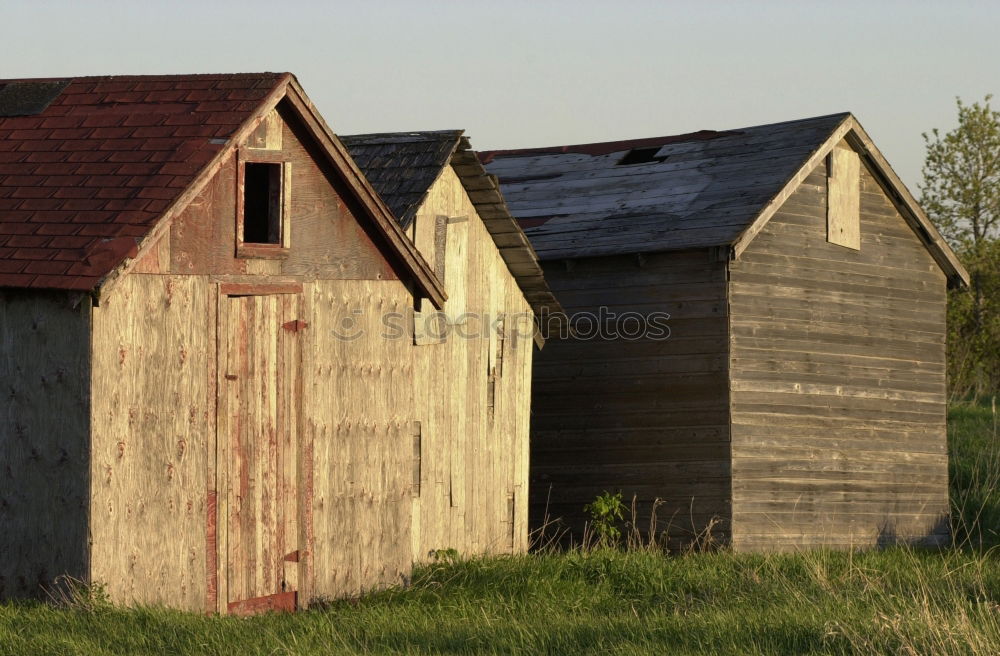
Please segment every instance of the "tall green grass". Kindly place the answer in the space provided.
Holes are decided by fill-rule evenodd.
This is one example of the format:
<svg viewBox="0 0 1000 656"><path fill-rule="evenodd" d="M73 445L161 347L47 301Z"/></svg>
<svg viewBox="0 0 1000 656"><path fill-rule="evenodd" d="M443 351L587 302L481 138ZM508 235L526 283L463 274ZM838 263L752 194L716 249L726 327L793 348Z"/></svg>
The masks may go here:
<svg viewBox="0 0 1000 656"><path fill-rule="evenodd" d="M0 606L0 654L648 654L995 654L1000 652L1000 557L987 547L998 536L994 420L987 407L959 407L950 414L950 436L953 453L953 497L964 547L932 552L900 547L860 553L818 551L783 555L696 553L665 557L657 548L625 550L595 549L442 562L418 568L410 588L390 590L304 613L247 618L211 617L152 608L122 609L110 606L93 594L73 598L63 605L19 604Z"/></svg>
<svg viewBox="0 0 1000 656"><path fill-rule="evenodd" d="M956 543L961 546L987 547L1000 545L1000 436L995 398L988 402L955 405L950 409L948 422L950 491L952 507L953 532Z"/></svg>
<svg viewBox="0 0 1000 656"><path fill-rule="evenodd" d="M68 610L39 605L13 605L0 611L0 654L640 654L657 652L675 654L995 654L999 639L1000 568L996 560L958 551L939 553L893 549L857 554L834 552L763 556L714 553L667 557L648 551L625 552L606 550L471 560L420 568L410 589L377 593L356 602L337 602L324 610L249 618L207 617L158 609L122 610L98 605Z"/></svg>

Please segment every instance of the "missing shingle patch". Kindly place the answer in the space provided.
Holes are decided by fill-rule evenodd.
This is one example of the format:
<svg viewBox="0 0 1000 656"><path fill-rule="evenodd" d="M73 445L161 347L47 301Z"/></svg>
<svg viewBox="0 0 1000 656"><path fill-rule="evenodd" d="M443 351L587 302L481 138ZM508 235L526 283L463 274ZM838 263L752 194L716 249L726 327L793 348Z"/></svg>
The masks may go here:
<svg viewBox="0 0 1000 656"><path fill-rule="evenodd" d="M0 117L32 116L42 113L49 105L65 88L69 84L69 80L58 80L56 81L33 81L11 82L0 87Z"/></svg>
<svg viewBox="0 0 1000 656"><path fill-rule="evenodd" d="M617 165L627 165L660 162L664 161L667 156L658 156L657 154L660 150L662 146L653 146L655 147L635 148L628 151L617 163Z"/></svg>

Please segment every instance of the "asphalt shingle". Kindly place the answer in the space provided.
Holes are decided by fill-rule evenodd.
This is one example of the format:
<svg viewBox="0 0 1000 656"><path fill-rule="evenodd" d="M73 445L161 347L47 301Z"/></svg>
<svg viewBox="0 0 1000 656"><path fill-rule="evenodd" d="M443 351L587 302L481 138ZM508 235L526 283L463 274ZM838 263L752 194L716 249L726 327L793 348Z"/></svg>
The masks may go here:
<svg viewBox="0 0 1000 656"><path fill-rule="evenodd" d="M277 73L250 74L88 77L53 80L0 80L0 287L25 287L91 290L129 253L198 174L285 76ZM3 105L5 89L12 100ZM55 90L47 105L42 102Z"/></svg>

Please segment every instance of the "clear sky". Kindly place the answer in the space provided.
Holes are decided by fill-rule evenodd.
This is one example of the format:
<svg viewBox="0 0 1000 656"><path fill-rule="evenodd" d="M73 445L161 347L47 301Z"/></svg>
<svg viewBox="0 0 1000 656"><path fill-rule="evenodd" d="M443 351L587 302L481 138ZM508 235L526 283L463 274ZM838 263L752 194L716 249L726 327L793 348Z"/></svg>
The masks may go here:
<svg viewBox="0 0 1000 656"><path fill-rule="evenodd" d="M1000 89L1000 2L836 1L709 2L465 0L374 0L347 2L230 0L0 1L0 77L283 70L293 71L334 130L340 133L465 128L476 149L542 146L676 134L701 129L727 129L849 110L854 112L915 194L925 149L920 133L935 127L950 129L955 124L955 96L970 102Z"/></svg>

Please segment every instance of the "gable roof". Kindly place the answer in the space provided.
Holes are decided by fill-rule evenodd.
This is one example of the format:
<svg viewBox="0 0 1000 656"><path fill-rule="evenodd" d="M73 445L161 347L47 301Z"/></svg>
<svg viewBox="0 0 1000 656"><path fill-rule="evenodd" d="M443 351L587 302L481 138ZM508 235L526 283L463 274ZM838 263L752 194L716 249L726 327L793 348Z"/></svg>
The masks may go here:
<svg viewBox="0 0 1000 656"><path fill-rule="evenodd" d="M441 284L393 220L392 216L319 116L290 73L88 77L0 81L0 286L99 291L127 269L166 228L170 220L190 202L238 145L278 102L287 99L354 193L420 288L439 307L445 297Z"/></svg>
<svg viewBox="0 0 1000 656"><path fill-rule="evenodd" d="M737 257L802 180L845 137L858 152L952 282L968 282L968 276L961 264L851 113L842 113L808 119L723 131L701 131L684 135L559 147L490 151L479 154L489 172L498 175L505 198L542 260L650 252L719 246L730 247L732 255Z"/></svg>
<svg viewBox="0 0 1000 656"><path fill-rule="evenodd" d="M549 289L534 249L515 219L511 216L494 177L487 174L462 130L387 133L340 136L356 162L391 209L402 227L409 227L432 186L447 166L452 166L496 245L501 256L535 313L562 311L561 307Z"/></svg>
<svg viewBox="0 0 1000 656"><path fill-rule="evenodd" d="M420 206L445 166L449 164L461 141L463 130L432 131L347 135L338 135L370 182L393 212L401 226L405 229L410 226Z"/></svg>

